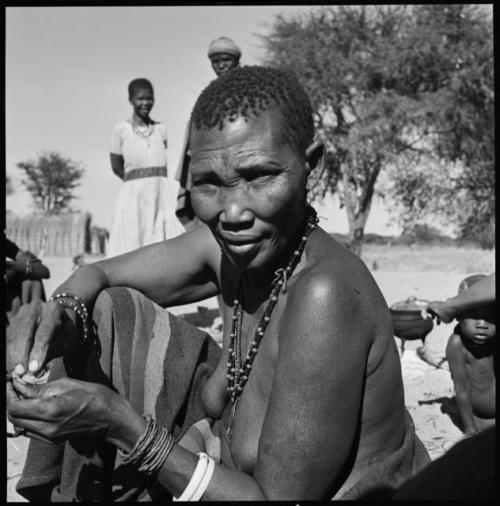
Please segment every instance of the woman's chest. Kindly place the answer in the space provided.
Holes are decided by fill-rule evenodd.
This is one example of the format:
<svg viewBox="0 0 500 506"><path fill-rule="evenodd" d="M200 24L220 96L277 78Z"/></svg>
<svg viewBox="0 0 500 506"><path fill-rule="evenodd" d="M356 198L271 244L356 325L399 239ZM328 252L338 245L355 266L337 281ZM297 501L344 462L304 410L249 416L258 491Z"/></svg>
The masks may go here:
<svg viewBox="0 0 500 506"><path fill-rule="evenodd" d="M241 393L233 399L229 399L222 415L222 428L225 432L222 442L222 452L235 467L246 472L252 472L257 461L258 447L271 394L275 370L279 351L278 342L281 312L281 308L276 307L262 337L258 335L261 322L260 318L247 318L248 322L243 321L241 331L241 369L249 376L242 385ZM234 374L231 370L234 366L234 362L229 355L233 352L228 352L222 360L226 370L226 388L234 385ZM229 331L228 342L232 341L230 332L234 331L231 324ZM257 351L254 355L250 349L257 346Z"/></svg>
<svg viewBox="0 0 500 506"><path fill-rule="evenodd" d="M144 136L138 135L132 131L127 132L124 134L122 146L124 160L127 166L133 168L138 168L154 166L162 166L166 164L166 152L164 144L159 132L155 130L150 135Z"/></svg>

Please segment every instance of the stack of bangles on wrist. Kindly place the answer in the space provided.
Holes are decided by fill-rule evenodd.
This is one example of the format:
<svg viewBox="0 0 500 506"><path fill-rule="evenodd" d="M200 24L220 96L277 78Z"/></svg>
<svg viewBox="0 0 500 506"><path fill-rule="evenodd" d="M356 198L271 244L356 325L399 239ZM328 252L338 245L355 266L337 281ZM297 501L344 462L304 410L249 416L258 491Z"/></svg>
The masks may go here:
<svg viewBox="0 0 500 506"><path fill-rule="evenodd" d="M91 334L90 329L89 317L87 308L83 301L82 301L76 296L64 292L53 295L49 300L58 302L62 307L72 309L77 315L81 321L83 333L83 337L82 342L85 342L89 340Z"/></svg>
<svg viewBox="0 0 500 506"><path fill-rule="evenodd" d="M150 415L143 417L149 422L144 433L140 437L130 452L126 453L119 449L118 450L123 460L123 464L132 464L141 472L147 475L152 475L158 472L174 446L175 441L173 435L165 428L158 425Z"/></svg>
<svg viewBox="0 0 500 506"><path fill-rule="evenodd" d="M123 460L123 464L132 464L141 472L149 476L157 473L162 466L172 450L175 442L174 436L165 428L158 425L150 415L144 416L148 423L146 429L129 453L125 453L119 448L118 451ZM205 453L198 453L199 459L194 472L190 480L183 493L177 498L173 498L173 502L180 501L199 501L208 487L214 471L215 465L215 461Z"/></svg>

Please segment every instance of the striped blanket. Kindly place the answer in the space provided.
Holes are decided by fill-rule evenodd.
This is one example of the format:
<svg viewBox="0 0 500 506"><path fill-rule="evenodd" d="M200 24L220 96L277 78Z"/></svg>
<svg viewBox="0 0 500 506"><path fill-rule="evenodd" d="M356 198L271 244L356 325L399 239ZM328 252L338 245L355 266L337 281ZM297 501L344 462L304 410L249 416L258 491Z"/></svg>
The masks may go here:
<svg viewBox="0 0 500 506"><path fill-rule="evenodd" d="M153 414L159 423L169 428L178 439L192 425L204 417L199 397L200 385L218 362L221 350L209 335L158 306L135 290L115 287L103 291L97 299L93 313L101 350L99 359L94 351L78 350L75 354L78 358L57 359L52 362L51 380L66 375L111 386L128 399L138 412ZM169 500L170 494L158 484L150 482L129 466L120 465L114 446L89 438L54 444L31 440L22 475L16 487L17 492L29 500L46 501L114 501ZM88 360L82 360L83 353L88 353Z"/></svg>

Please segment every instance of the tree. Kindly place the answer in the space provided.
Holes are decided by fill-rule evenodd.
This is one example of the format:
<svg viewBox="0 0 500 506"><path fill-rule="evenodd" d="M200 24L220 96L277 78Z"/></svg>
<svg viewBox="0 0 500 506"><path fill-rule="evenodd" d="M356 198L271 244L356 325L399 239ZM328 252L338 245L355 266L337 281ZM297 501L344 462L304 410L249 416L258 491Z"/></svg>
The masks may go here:
<svg viewBox="0 0 500 506"><path fill-rule="evenodd" d="M75 198L73 191L79 184L85 170L79 166L80 164L64 157L60 154L56 152L48 152L39 156L38 160L34 161L18 162L17 167L25 172L25 178L22 183L32 196L36 208L41 211L48 214L58 214L64 211L70 210L70 203Z"/></svg>
<svg viewBox="0 0 500 506"><path fill-rule="evenodd" d="M312 100L318 133L327 146L329 157L323 183L316 195L337 192L347 212L352 248L356 253L360 253L366 223L379 176L383 170L402 162L413 166L424 154L434 153L455 161L460 150L450 150L457 144L449 140L456 130L456 120L450 119L443 130L443 111L452 112L457 102L451 102L451 88L457 85L453 77L473 56L456 60L461 51L475 54L480 44L468 45L469 39L477 40L478 30L467 39L453 26L458 16L462 21L462 31L467 31L468 25L463 19L465 10L446 5L430 6L340 6L319 8L305 15L296 15L289 18L278 16L272 26L270 34L263 37L268 53L267 63L291 70L303 84ZM461 133L467 137L465 127Z"/></svg>
<svg viewBox="0 0 500 506"><path fill-rule="evenodd" d="M415 8L415 29L411 38L416 46L422 39L432 44L433 58L425 67L433 69L429 89L424 95L432 112L428 122L438 126L432 142L434 160L427 159L424 164L411 163L406 169L393 171L392 201L396 203L396 211L403 225L411 221L435 219L454 224L458 237L479 241L482 246L490 247L494 244L495 214L495 178L493 44L492 23L486 12L476 6L454 5L422 5ZM420 72L425 71L421 64ZM452 163L444 164L444 160Z"/></svg>

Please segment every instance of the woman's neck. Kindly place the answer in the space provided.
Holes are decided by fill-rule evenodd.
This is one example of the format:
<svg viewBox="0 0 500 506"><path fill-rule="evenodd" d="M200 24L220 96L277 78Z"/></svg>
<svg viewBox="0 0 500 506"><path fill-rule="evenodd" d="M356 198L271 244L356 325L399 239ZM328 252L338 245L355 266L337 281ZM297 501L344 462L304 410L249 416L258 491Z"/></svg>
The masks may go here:
<svg viewBox="0 0 500 506"><path fill-rule="evenodd" d="M137 126L146 126L151 124L152 122L151 118L149 116L145 117L142 117L138 115L134 112L132 116L132 123Z"/></svg>

